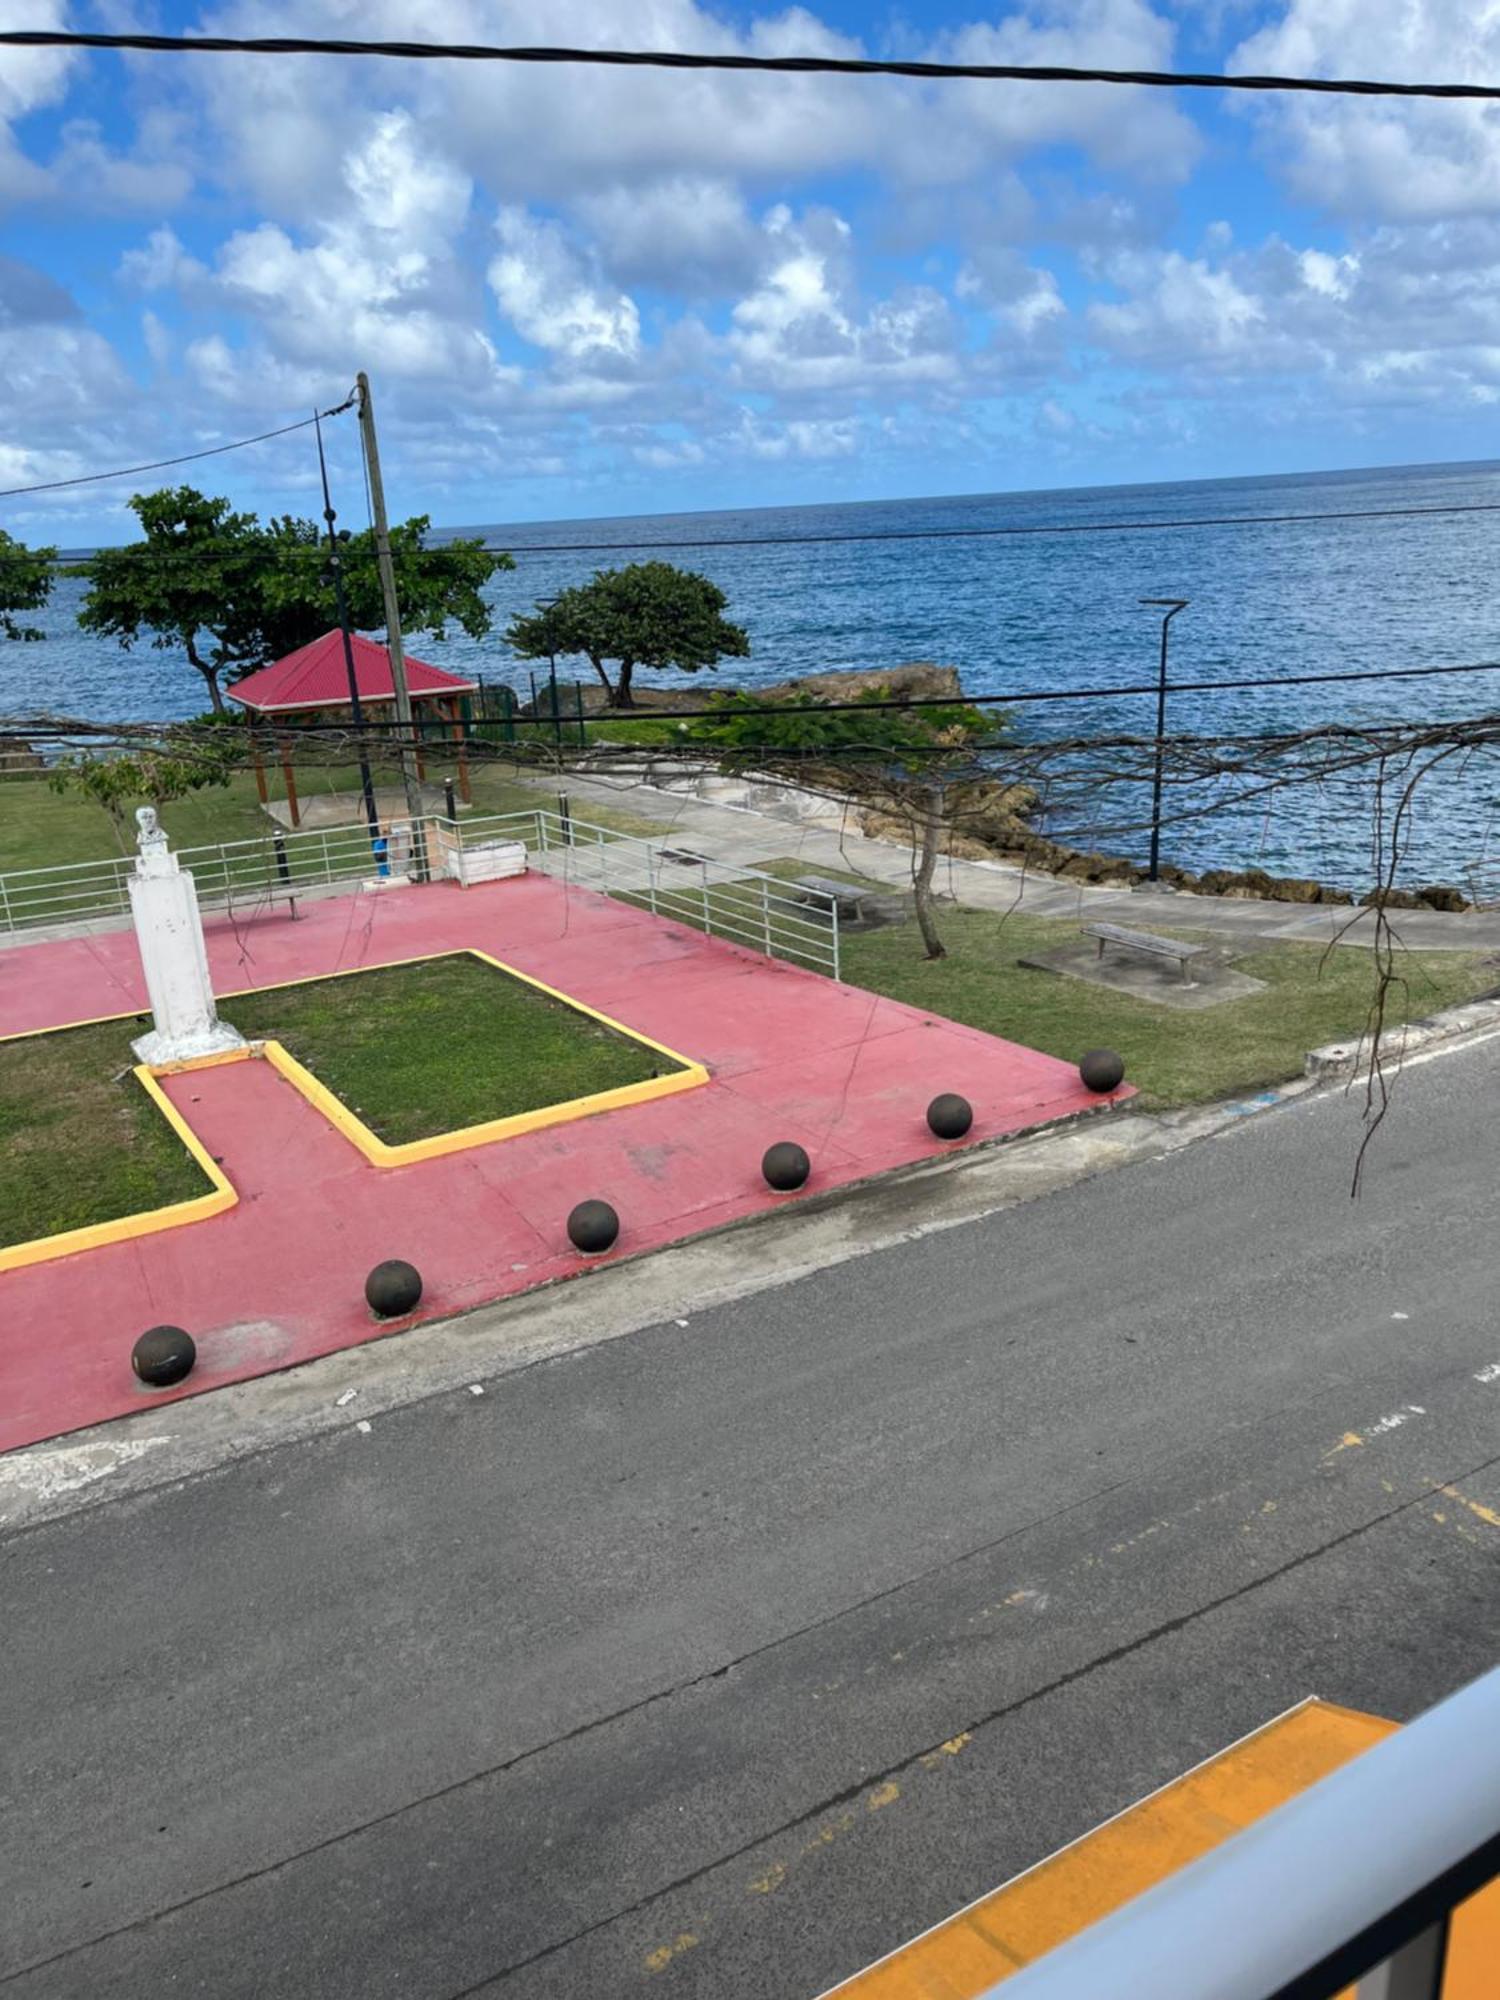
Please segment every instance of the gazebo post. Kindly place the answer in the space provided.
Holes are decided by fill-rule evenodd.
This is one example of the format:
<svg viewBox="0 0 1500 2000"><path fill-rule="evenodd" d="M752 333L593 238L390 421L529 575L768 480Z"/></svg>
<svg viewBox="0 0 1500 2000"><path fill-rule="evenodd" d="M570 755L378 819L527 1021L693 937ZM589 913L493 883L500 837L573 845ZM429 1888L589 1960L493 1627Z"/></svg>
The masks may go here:
<svg viewBox="0 0 1500 2000"><path fill-rule="evenodd" d="M263 807L268 805L269 801L268 787L260 737L256 734L252 734L252 748L253 764L259 800Z"/></svg>
<svg viewBox="0 0 1500 2000"><path fill-rule="evenodd" d="M465 804L472 804L472 797L467 754L467 743L457 698L449 703L449 713L454 723L454 733L457 744L457 763L460 794Z"/></svg>
<svg viewBox="0 0 1500 2000"><path fill-rule="evenodd" d="M289 808L292 828L297 829L300 824L300 813L291 752L291 737L284 733L281 737L281 765Z"/></svg>

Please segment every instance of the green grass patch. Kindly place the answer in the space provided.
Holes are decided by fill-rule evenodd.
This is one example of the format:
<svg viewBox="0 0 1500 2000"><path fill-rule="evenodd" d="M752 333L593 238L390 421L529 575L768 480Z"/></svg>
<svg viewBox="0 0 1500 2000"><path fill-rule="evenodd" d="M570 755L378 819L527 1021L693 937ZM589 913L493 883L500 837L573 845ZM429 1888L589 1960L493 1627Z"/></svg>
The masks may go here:
<svg viewBox="0 0 1500 2000"><path fill-rule="evenodd" d="M220 1011L249 1039L277 1039L380 1138L391 1144L405 1143L670 1074L678 1067L654 1050L467 953L223 999Z"/></svg>
<svg viewBox="0 0 1500 2000"><path fill-rule="evenodd" d="M1071 1061L1095 1045L1117 1048L1147 1107L1190 1104L1243 1093L1301 1074L1307 1049L1360 1034L1368 1019L1376 979L1372 955L1364 948L1278 943L1235 955L1235 968L1266 982L1267 991L1196 1013L1179 1012L1073 979L1019 967L1017 958L1078 939L1078 924L941 906L938 921L948 957L926 961L914 923L843 937L842 975L857 985ZM1496 966L1478 953L1410 952L1398 956L1399 982L1386 1001L1386 1025L1425 1016L1495 988ZM1211 943L1219 941L1184 930L1163 934Z"/></svg>
<svg viewBox="0 0 1500 2000"><path fill-rule="evenodd" d="M210 1183L134 1076L130 1041L146 1024L133 1018L0 1042L0 1157L4 1158L6 1199L0 1207L0 1244L11 1245L129 1216L210 1192Z"/></svg>

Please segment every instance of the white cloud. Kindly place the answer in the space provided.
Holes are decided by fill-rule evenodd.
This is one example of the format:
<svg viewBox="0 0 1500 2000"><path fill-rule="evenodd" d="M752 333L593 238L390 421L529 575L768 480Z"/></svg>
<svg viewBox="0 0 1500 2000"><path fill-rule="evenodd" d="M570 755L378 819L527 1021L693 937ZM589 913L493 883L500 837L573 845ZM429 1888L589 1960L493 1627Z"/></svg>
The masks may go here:
<svg viewBox="0 0 1500 2000"><path fill-rule="evenodd" d="M633 358L640 350L640 316L629 294L609 292L555 224L539 221L518 208L504 208L496 219L496 231L502 247L489 264L488 279L500 307L526 342L569 359Z"/></svg>
<svg viewBox="0 0 1500 2000"><path fill-rule="evenodd" d="M1253 110L1267 139L1265 157L1301 197L1327 211L1363 218L1422 221L1500 212L1500 106L1461 102L1284 97L1267 100ZM1228 60L1230 69L1304 73L1321 76L1357 73L1402 81L1492 81L1500 71L1500 7L1466 0L1287 0L1283 15L1244 41Z"/></svg>
<svg viewBox="0 0 1500 2000"><path fill-rule="evenodd" d="M740 379L748 386L789 391L869 388L882 381L892 384L944 381L955 373L952 320L945 299L931 287L907 285L861 314L855 299L851 230L846 220L825 210L796 220L784 205L769 211L764 225L772 253L763 283L734 306L728 344Z"/></svg>

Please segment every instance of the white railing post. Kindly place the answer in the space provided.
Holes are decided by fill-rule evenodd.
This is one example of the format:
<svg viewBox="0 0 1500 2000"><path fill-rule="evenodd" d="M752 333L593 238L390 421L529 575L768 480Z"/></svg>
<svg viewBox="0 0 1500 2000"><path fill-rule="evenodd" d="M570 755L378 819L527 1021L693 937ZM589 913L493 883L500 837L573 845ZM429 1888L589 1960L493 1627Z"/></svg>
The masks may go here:
<svg viewBox="0 0 1500 2000"><path fill-rule="evenodd" d="M1413 1939L1382 1963L1363 1976L1356 1987L1356 2000L1438 2000L1442 1989L1449 1921L1445 1918Z"/></svg>
<svg viewBox="0 0 1500 2000"><path fill-rule="evenodd" d="M833 967L832 975L836 982L841 978L840 963L840 946L839 913L837 901L830 898L831 938Z"/></svg>
<svg viewBox="0 0 1500 2000"><path fill-rule="evenodd" d="M712 924L709 897L709 861L705 857L701 863L702 875L701 890L702 894L704 930L706 935L712 935Z"/></svg>
<svg viewBox="0 0 1500 2000"><path fill-rule="evenodd" d="M648 842L647 847L648 905L653 916L657 911L656 884L655 872L656 849Z"/></svg>
<svg viewBox="0 0 1500 2000"><path fill-rule="evenodd" d="M607 843L605 838L604 829L596 829L600 866L600 886L601 892L608 893Z"/></svg>
<svg viewBox="0 0 1500 2000"><path fill-rule="evenodd" d="M773 955L770 923L769 890L768 878L761 877L762 921L765 944L765 954L769 957Z"/></svg>

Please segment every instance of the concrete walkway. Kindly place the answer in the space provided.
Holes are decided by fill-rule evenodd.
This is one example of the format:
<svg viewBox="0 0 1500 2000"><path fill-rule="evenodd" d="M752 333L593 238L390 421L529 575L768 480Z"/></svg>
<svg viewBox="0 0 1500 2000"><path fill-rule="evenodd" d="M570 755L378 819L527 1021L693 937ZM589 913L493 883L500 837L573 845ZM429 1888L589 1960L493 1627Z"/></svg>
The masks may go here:
<svg viewBox="0 0 1500 2000"><path fill-rule="evenodd" d="M1086 921L1108 920L1143 930L1162 927L1212 932L1230 944L1267 940L1370 945L1375 935L1374 913L1345 906L1301 906L1281 902L1090 886L1002 863L943 858L937 877L939 892L972 907L997 910L1023 909L1029 915ZM600 806L654 824L695 853L746 867L793 856L810 872L851 872L909 890L913 866L908 848L861 834L852 813L831 802L818 817L781 816L702 800L646 784L569 772L566 780L572 811L581 819ZM1500 910L1456 912L1392 911L1392 929L1405 947L1442 950L1500 950Z"/></svg>

